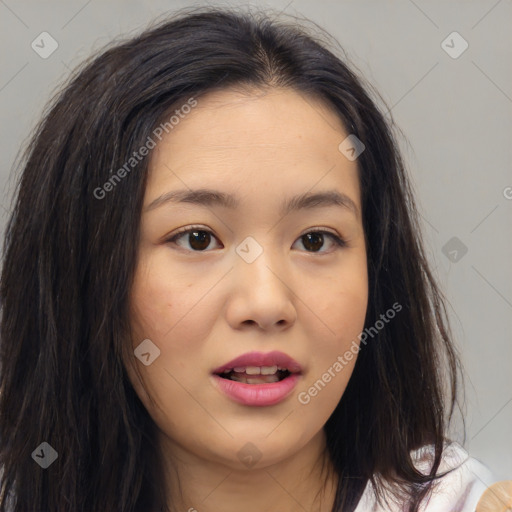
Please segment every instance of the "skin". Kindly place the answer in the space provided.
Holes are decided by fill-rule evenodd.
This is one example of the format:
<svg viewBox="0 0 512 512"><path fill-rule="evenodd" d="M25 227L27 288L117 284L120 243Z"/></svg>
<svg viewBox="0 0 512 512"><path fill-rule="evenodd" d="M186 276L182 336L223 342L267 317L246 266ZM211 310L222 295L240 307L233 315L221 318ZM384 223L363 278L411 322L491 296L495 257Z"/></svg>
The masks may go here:
<svg viewBox="0 0 512 512"><path fill-rule="evenodd" d="M146 338L160 348L160 356L146 367L134 357L127 369L134 388L160 430L158 442L164 459L170 511L228 512L295 511L331 511L336 480L326 456L323 426L343 395L355 363L355 357L305 406L297 398L318 380L351 345L363 328L368 299L367 265L357 161L349 161L337 148L349 133L334 112L320 102L288 89L222 90L198 98L198 104L167 134L152 152L142 217L138 264L131 295L133 350ZM269 407L250 407L233 401L217 389L211 371L241 354L254 350L264 352L279 350L288 354L303 366L299 384L283 402ZM148 210L150 203L167 191L205 187L237 195L241 204L236 208L169 202ZM357 212L336 205L291 212L283 217L279 212L282 200L302 193L335 190L352 198ZM264 251L252 264L241 258L234 249L248 236L252 236ZM202 245L186 234L174 242L167 242L178 229L195 225L214 234ZM347 247L338 247L327 234L317 247L302 236L320 228L346 239ZM241 461L237 454L250 441L262 456L251 468Z"/></svg>

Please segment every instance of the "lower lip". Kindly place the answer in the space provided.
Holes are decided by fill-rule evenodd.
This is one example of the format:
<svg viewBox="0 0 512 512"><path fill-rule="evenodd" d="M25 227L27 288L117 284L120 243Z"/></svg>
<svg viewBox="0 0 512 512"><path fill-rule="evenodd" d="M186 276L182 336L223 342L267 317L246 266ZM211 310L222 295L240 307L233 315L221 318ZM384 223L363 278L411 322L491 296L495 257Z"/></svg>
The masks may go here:
<svg viewBox="0 0 512 512"><path fill-rule="evenodd" d="M221 391L233 400L244 405L253 406L267 406L274 405L284 400L290 394L297 384L300 378L300 374L293 374L282 380L274 383L260 384L248 384L230 380L221 377L217 375L213 375L217 385Z"/></svg>

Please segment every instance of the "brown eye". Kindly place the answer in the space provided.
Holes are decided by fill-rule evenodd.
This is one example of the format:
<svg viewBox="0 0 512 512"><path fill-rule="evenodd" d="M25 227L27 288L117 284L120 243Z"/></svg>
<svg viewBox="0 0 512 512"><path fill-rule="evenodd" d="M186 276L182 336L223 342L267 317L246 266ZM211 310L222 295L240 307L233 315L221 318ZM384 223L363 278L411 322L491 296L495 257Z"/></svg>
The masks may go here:
<svg viewBox="0 0 512 512"><path fill-rule="evenodd" d="M346 247L347 245L346 241L333 233L326 231L316 230L303 234L297 241L302 241L302 244L307 252L317 253L321 254L325 253L329 253L337 247L339 248ZM334 249L320 250L325 246L326 236L334 247Z"/></svg>
<svg viewBox="0 0 512 512"><path fill-rule="evenodd" d="M322 233L318 232L311 232L313 233L308 233L302 236L303 242L305 248L314 252L320 249L324 245L324 241Z"/></svg>
<svg viewBox="0 0 512 512"><path fill-rule="evenodd" d="M211 232L207 230L195 228L188 228L190 229L185 229L172 236L166 243L173 243L190 251L191 252L196 252L205 251L210 245L212 238L215 238ZM188 243L188 247L184 244L183 239Z"/></svg>
<svg viewBox="0 0 512 512"><path fill-rule="evenodd" d="M201 251L206 249L210 243L211 237L209 233L205 231L190 231L189 234L189 242L191 247L195 250Z"/></svg>

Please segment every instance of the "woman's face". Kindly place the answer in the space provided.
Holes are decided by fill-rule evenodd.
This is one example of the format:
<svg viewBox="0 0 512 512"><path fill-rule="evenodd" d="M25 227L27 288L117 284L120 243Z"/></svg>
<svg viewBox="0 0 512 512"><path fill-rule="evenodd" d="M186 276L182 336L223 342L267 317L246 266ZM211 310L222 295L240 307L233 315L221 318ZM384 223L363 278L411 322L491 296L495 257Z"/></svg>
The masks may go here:
<svg viewBox="0 0 512 512"><path fill-rule="evenodd" d="M131 297L134 364L138 365L148 396L132 369L128 368L131 381L171 450L235 468L264 467L292 456L322 434L322 428L343 395L357 357L343 357L347 350L357 354L358 335L363 329L368 297L367 266L357 165L337 148L348 135L336 115L322 104L288 89L241 93L231 90L212 92L198 99L196 107L183 109L153 151L142 213L139 258ZM337 237L346 241L344 246L336 244ZM213 192L196 194L201 188ZM192 231L176 236L184 228Z"/></svg>

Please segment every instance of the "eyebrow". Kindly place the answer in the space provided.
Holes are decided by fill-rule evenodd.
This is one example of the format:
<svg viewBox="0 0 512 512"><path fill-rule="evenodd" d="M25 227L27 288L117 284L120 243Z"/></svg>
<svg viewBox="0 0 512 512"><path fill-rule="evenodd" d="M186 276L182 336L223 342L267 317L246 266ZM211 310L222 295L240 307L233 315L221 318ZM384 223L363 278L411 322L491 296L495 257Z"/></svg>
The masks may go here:
<svg viewBox="0 0 512 512"><path fill-rule="evenodd" d="M171 191L163 194L151 202L144 210L147 212L168 203L189 203L204 206L219 206L231 209L235 209L239 206L240 202L234 195L211 189L202 188L194 190L181 190ZM335 206L344 208L352 212L357 218L359 212L357 207L353 200L345 194L334 190L327 190L314 193L308 192L293 197L285 201L281 207L280 215L284 216L293 211L323 207L330 207Z"/></svg>

